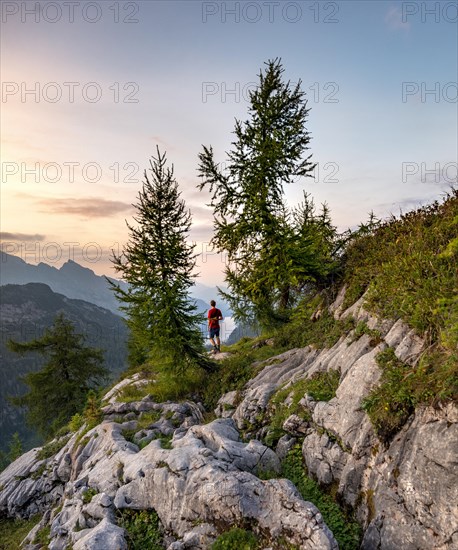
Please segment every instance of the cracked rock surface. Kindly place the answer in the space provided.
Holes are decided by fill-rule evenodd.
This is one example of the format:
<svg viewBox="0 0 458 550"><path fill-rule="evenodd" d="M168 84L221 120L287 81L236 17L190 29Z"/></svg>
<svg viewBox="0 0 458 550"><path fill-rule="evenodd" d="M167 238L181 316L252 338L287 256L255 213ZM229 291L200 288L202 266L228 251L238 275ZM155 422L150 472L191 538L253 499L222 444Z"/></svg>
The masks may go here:
<svg viewBox="0 0 458 550"><path fill-rule="evenodd" d="M137 376L122 381L105 396L104 421L86 433L82 429L61 441L61 449L49 458L38 460L36 448L24 454L0 474L0 517L30 517L41 512L44 516L24 541L24 549L40 550L33 541L38 530L50 525L50 550L124 550L127 546L126 532L117 525L116 517L121 509L154 509L160 518L168 550L209 549L220 532L241 524L262 535L269 550L282 550L287 543L306 550L337 550L337 543L314 505L303 500L292 483L284 479L261 480L262 472L280 473L280 462L294 445L301 441L303 458L309 474L326 487L332 487L339 500L353 509L365 532L360 550L454 550L458 548L458 409L452 404L439 408L418 408L387 447L381 444L360 404L382 375L376 361L377 353L390 345L401 360L415 366L424 344L403 321L379 320L364 310L362 298L344 312L344 291L330 308L337 319L352 316L380 334L375 343L367 333L356 339L353 332L343 337L330 349L296 348L265 361L243 390L222 395L215 412L219 419L204 425L202 406L196 402L157 403L149 396L131 404L118 400L121 388L145 383ZM339 369L340 381L334 397L327 402L317 401L305 393L299 401L303 415L296 409L282 419L284 435L279 439L275 452L257 440L267 433L272 411L271 399L277 390L316 373ZM252 439L242 442L241 430ZM291 394L284 403L291 405Z"/></svg>
<svg viewBox="0 0 458 550"><path fill-rule="evenodd" d="M32 450L22 456L0 474L0 515L28 518L37 513L45 513L41 522L28 536L24 548L37 548L33 541L38 528L51 525L49 550L64 550L71 545L76 550L127 550L126 532L116 524L116 511L122 509L154 509L160 518L170 549L209 548L219 533L235 524L245 524L273 543L279 538L306 550L337 549L337 543L314 505L303 500L292 483L285 479L261 480L256 475L262 472L280 472L280 462L276 453L256 440L242 442L233 419L218 419L207 425L202 424L202 412L196 403L155 403L149 398L133 403L117 403L111 391L109 406L104 407L105 421L85 434L75 433L56 455L40 461L36 459L37 449ZM141 415L153 411L157 412L147 429L136 432ZM163 448L158 435L174 435L168 448ZM141 450L135 442L144 440L144 431L153 436ZM133 442L125 440L126 433L134 433Z"/></svg>
<svg viewBox="0 0 458 550"><path fill-rule="evenodd" d="M283 457L298 437L303 438L302 453L309 473L324 486L333 486L340 500L352 508L365 531L361 549L366 550L419 550L454 550L458 547L458 410L453 403L441 408L419 408L388 446L384 447L376 436L368 417L361 408L361 402L379 381L381 373L376 361L376 354L390 345L399 359L414 366L425 344L403 321L379 320L364 310L364 296L344 312L342 307L344 296L343 290L330 308L336 318L353 317L356 322L365 321L368 327L379 331L380 341L376 345L366 333L355 341L353 332L342 338L330 349L317 350L309 347L289 351L266 362L264 369L246 385L237 408L225 413L233 417L239 428L254 434L265 434L272 414L270 398L279 389L316 373L339 369L340 381L334 398L327 402L316 402L306 393L300 401L305 420L295 414L288 417L282 427L287 434L278 441L277 454Z"/></svg>

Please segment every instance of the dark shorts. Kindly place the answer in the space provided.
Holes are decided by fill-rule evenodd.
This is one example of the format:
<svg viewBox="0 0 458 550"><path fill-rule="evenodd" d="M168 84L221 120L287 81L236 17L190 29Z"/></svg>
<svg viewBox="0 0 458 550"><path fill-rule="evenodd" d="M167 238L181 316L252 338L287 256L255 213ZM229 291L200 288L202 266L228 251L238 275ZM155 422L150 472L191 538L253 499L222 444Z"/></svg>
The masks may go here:
<svg viewBox="0 0 458 550"><path fill-rule="evenodd" d="M216 327L218 328L210 328L209 332L209 336L210 338L219 337L220 335L220 327Z"/></svg>

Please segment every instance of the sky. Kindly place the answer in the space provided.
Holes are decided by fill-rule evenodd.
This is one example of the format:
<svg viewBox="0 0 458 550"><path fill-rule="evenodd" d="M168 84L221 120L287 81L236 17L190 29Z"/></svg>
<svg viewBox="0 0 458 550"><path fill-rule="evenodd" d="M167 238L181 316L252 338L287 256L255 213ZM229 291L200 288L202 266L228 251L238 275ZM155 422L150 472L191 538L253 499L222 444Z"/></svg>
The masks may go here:
<svg viewBox="0 0 458 550"><path fill-rule="evenodd" d="M260 71L268 59L281 58L285 70L284 77L294 83L300 80L310 108L306 126L311 135L310 153L317 167L313 178L301 178L284 189L290 207L301 201L304 191L311 194L317 206L327 202L334 223L341 231L367 220L371 211L381 218L416 208L441 197L457 181L458 91L458 2L342 1L240 1L236 2L160 1L108 1L90 2L1 2L1 243L2 249L31 263L44 262L58 267L70 258L100 274L115 275L110 260L111 251L120 252L128 237L126 221L131 222L144 173L157 146L166 154L194 220L189 240L197 245L199 282L212 286L223 283L225 257L211 250L212 218L208 193L198 191L198 154L204 145L213 145L216 161L224 163L231 146L235 119L247 120L249 103L248 91L256 85Z"/></svg>

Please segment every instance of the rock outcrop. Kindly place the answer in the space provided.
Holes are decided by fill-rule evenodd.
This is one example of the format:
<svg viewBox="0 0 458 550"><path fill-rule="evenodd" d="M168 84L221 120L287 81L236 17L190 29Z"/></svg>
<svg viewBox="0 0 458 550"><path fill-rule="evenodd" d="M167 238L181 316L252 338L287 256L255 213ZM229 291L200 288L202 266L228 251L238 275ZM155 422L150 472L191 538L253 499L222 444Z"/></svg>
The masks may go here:
<svg viewBox="0 0 458 550"><path fill-rule="evenodd" d="M0 514L12 517L29 517L37 513L45 513L42 522L28 537L29 547L34 548L33 542L37 529L47 524L51 525L49 550L62 550L71 545L75 550L127 548L124 530L116 525L116 512L123 509L154 509L160 518L170 550L189 548L209 548L219 532L235 524L249 525L275 548L277 538L305 549L337 549L337 543L314 505L303 500L292 483L283 479L262 480L257 476L263 472L280 472L280 462L275 452L256 440L243 443L232 419L218 419L205 426L199 406L191 402L158 404L147 397L140 402L124 403L115 401L118 388L106 395L110 402L104 409L105 421L86 433L81 431L73 435L54 456L37 461L37 449L29 451L0 474ZM154 413L156 417L146 428L138 429L143 416ZM163 442L168 435L171 442Z"/></svg>
<svg viewBox="0 0 458 550"><path fill-rule="evenodd" d="M260 373L247 384L240 403L234 410L225 410L225 416L233 418L241 430L260 435L265 434L270 419L271 397L280 387L322 371L340 370L340 380L335 397L327 402L316 402L305 394L300 402L310 421L294 415L285 421L282 428L290 435L280 439L276 453L282 457L297 437L303 438L303 456L309 473L325 486L334 484L340 501L354 509L365 530L362 550L424 549L451 550L458 547L458 411L452 403L444 408L419 408L387 448L379 441L367 416L361 408L362 400L379 380L381 373L375 358L379 351L391 346L399 360L415 365L423 346L421 339L402 321L379 320L364 310L362 298L348 310L342 311L343 291L331 308L336 318L345 318L351 315L357 321L365 321L369 329L378 330L380 342L375 345L370 336L365 334L356 340L353 332L339 340L331 349L317 350L310 347L292 350L271 360ZM222 396L220 403L227 401L227 396ZM222 414L220 405L216 412Z"/></svg>
<svg viewBox="0 0 458 550"><path fill-rule="evenodd" d="M280 549L288 545L311 550L337 549L337 543L314 505L303 500L291 482L281 478L262 480L280 472L280 462L299 441L308 473L326 487L332 487L341 503L353 510L364 529L361 550L452 550L458 547L458 458L458 410L452 404L442 408L419 408L389 444L379 441L361 403L382 376L375 356L390 345L399 359L415 367L424 344L402 321L379 320L363 309L363 298L344 312L342 292L330 309L336 318L352 317L379 335L374 339L368 332L358 338L353 330L331 348L318 350L311 346L290 350L265 362L241 392L234 391L222 396L215 411L219 419L204 425L203 406L190 401L181 403L156 403L148 396L137 402L123 403L118 396L123 386L143 384L138 375L122 382L105 396L104 421L86 433L84 428L59 441L50 457L39 459L37 448L25 454L0 474L0 516L26 518L42 512L42 522L28 535L24 548L39 549L33 541L38 530L50 525L50 549L99 550L127 549L126 534L116 521L120 511L154 509L160 518L168 550L210 548L217 535L235 524L247 526L260 535L267 548ZM328 401L316 401L306 392L283 423L283 434L273 450L261 442L270 432L270 422L275 408L272 399L275 393L315 374L338 370L341 377L334 397ZM291 395L285 400L284 407L292 403Z"/></svg>

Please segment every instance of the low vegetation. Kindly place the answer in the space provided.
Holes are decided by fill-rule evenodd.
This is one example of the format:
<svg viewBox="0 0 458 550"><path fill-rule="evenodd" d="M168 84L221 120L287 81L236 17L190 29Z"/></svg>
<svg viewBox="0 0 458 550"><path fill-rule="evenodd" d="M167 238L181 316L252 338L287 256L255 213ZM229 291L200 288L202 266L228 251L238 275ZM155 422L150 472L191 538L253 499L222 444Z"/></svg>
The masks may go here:
<svg viewBox="0 0 458 550"><path fill-rule="evenodd" d="M335 296L335 290L329 288L329 292L325 292L315 293L316 291L304 295L303 299L299 303L292 313L290 322L281 328L274 337L277 344L287 348L298 347L304 347L308 345L312 345L319 349L326 347L331 347L344 335L354 328L354 320L350 317L343 320L338 320L329 312L328 307Z"/></svg>
<svg viewBox="0 0 458 550"><path fill-rule="evenodd" d="M62 436L46 444L37 452L36 456L37 460L43 460L55 455L66 445L70 438L70 436Z"/></svg>
<svg viewBox="0 0 458 550"><path fill-rule="evenodd" d="M262 363L271 357L285 351L285 347L265 345L265 339L253 339L245 338L235 345L230 347L231 356L221 361L219 367L218 371L208 376L205 382L203 394L203 400L206 407L210 410L214 409L220 396L230 391L241 390L247 382L257 374L265 365Z"/></svg>
<svg viewBox="0 0 458 550"><path fill-rule="evenodd" d="M235 527L220 535L212 545L212 550L256 550L260 548L258 539L254 533L237 527Z"/></svg>
<svg viewBox="0 0 458 550"><path fill-rule="evenodd" d="M35 525L40 521L41 517L39 516L35 516L27 520L19 519L6 519L4 518L0 519L0 550L20 550L20 544Z"/></svg>
<svg viewBox="0 0 458 550"><path fill-rule="evenodd" d="M301 446L297 444L289 453L282 464L282 475L293 482L299 491L304 500L311 502L319 509L326 524L331 530L338 542L340 550L357 550L360 546L362 532L360 527L354 518L345 513L335 501L331 495L323 491L316 482L307 476L306 468L303 462Z"/></svg>
<svg viewBox="0 0 458 550"><path fill-rule="evenodd" d="M347 286L345 304L349 306L367 290L367 306L382 317L395 319L402 318L431 344L437 343L452 351L458 345L458 301L457 292L458 232L458 189L450 192L445 201L432 204L384 222L373 222L352 241L343 258L344 270L343 280Z"/></svg>
<svg viewBox="0 0 458 550"><path fill-rule="evenodd" d="M118 511L117 521L119 526L125 529L127 533L128 550L163 550L164 547L162 543L163 537L158 516L154 510L139 510L123 509Z"/></svg>
<svg viewBox="0 0 458 550"><path fill-rule="evenodd" d="M284 422L289 416L294 414L305 420L311 420L311 412L300 404L301 399L307 394L313 399L317 401L328 401L334 397L339 383L340 373L338 370L332 370L328 372L318 372L308 378L303 378L292 384L287 385L276 392L272 397L270 401L271 416L269 422L270 428L265 443L271 446L285 433L282 427Z"/></svg>
<svg viewBox="0 0 458 550"><path fill-rule="evenodd" d="M458 354L447 354L438 350L423 355L416 366L411 366L400 361L396 356L392 348L388 348L378 354L377 360L382 372L380 384L371 391L362 403L362 407L367 413L379 438L385 443L389 443L394 435L401 429L418 404L431 404L453 400L458 401L457 368Z"/></svg>

